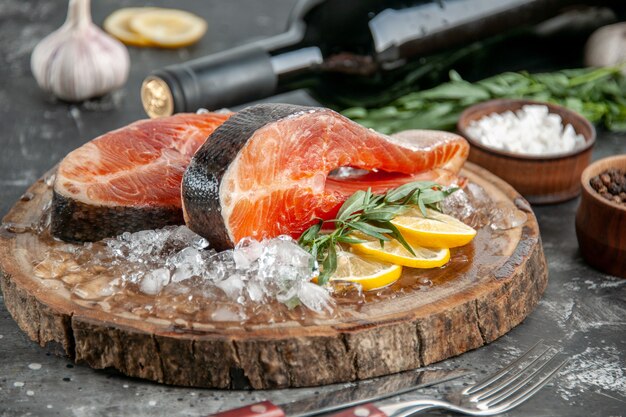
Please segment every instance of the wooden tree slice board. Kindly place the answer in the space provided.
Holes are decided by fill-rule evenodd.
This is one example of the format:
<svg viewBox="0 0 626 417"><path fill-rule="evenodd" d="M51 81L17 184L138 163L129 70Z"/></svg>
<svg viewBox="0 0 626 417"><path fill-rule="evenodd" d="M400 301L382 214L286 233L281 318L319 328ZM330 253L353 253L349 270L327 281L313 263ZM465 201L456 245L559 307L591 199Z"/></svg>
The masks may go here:
<svg viewBox="0 0 626 417"><path fill-rule="evenodd" d="M462 174L472 182L482 186L493 201L526 212L529 220L522 226L496 233L486 226L470 246L468 265L440 270L434 285L426 290L407 290L394 297L369 296L367 302L358 306L342 305L343 313L338 317L322 318L307 322L295 320L280 323L243 326L147 319L131 314L106 312L95 302L77 301L61 283L37 278L32 268L49 249L50 242L33 233L15 233L5 226L0 233L0 266L2 270L1 285L7 309L24 332L40 345L56 344L59 350L77 362L96 368L113 367L127 375L175 385L220 388L256 388L301 387L349 381L388 374L427 365L479 347L496 339L521 322L534 308L547 284L547 269L536 219L528 204L512 187L480 167L467 162ZM4 223L31 224L39 219L43 207L51 200L51 190L42 179L28 190L29 197L18 202L4 219Z"/></svg>

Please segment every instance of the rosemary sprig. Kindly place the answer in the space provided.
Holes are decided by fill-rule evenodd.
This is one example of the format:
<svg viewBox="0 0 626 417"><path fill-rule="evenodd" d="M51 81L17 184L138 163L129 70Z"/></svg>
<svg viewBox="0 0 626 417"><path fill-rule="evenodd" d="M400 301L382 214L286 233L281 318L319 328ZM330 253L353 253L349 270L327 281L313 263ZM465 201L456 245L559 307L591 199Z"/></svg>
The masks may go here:
<svg viewBox="0 0 626 417"><path fill-rule="evenodd" d="M340 208L335 219L325 220L321 219L302 234L298 242L301 246L312 254L322 266L318 281L319 285L325 285L337 268L337 259L336 246L341 243L360 243L365 242L355 237L350 233L357 231L379 240L382 246L385 241L398 240L410 253L415 254L400 232L391 222L396 216L403 214L410 206L417 206L425 217L427 208L440 210L439 203L446 197L458 189L456 188L445 188L435 182L411 182L390 190L381 195L372 193L370 188L366 191L358 191L348 198ZM334 230L328 233L322 231L325 225L333 224Z"/></svg>

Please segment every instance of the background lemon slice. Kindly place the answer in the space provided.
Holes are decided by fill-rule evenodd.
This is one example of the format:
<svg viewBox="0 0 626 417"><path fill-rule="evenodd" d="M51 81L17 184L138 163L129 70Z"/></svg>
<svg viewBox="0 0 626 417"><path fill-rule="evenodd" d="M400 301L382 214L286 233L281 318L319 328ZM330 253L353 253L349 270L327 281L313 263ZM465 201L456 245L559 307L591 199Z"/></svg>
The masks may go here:
<svg viewBox="0 0 626 417"><path fill-rule="evenodd" d="M361 257L352 253L344 251L337 252L337 270L330 279L332 281L347 281L359 283L365 291L377 289L387 286L398 280L402 272L402 266Z"/></svg>
<svg viewBox="0 0 626 417"><path fill-rule="evenodd" d="M427 209L427 217L423 216L418 208L413 208L390 221L391 223L398 228L407 241L418 246L438 248L451 248L466 245L473 239L477 231L453 217L443 214L431 209Z"/></svg>
<svg viewBox="0 0 626 417"><path fill-rule="evenodd" d="M152 44L149 40L131 29L130 25L130 21L139 14L148 11L154 10L156 8L138 7L133 7L129 8L124 8L117 10L107 17L103 23L103 27L107 32L127 45L138 46L151 46Z"/></svg>
<svg viewBox="0 0 626 417"><path fill-rule="evenodd" d="M447 263L450 258L450 253L449 249L445 248L436 249L426 248L410 244L415 254L415 256L408 251L399 241L395 240L384 242L382 248L379 241L372 240L365 243L355 244L351 245L356 252L362 253L375 258L379 260L413 268L434 268L439 267Z"/></svg>
<svg viewBox="0 0 626 417"><path fill-rule="evenodd" d="M130 29L153 44L161 47L174 48L190 45L198 41L205 34L207 27L206 22L201 18L191 13L180 10L155 8L135 15L129 22Z"/></svg>

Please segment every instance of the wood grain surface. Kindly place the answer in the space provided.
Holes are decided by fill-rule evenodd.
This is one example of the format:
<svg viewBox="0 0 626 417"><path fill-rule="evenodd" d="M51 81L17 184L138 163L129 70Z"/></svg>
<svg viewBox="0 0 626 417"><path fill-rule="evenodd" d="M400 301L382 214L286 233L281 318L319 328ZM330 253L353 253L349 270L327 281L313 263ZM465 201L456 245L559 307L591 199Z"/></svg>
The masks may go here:
<svg viewBox="0 0 626 417"><path fill-rule="evenodd" d="M175 385L222 388L253 388L258 389L311 386L366 378L393 373L430 364L481 346L496 339L521 322L535 307L547 284L547 269L536 219L527 202L510 186L484 169L468 163L462 172L470 181L482 186L494 201L527 212L528 220L523 226L496 232L486 227L481 233L493 233L474 247L471 268L448 270L446 279L425 291L408 292L392 299L376 299L358 307L343 307L349 310L341 320L330 318L304 324L297 322L249 326L215 326L211 323L173 323L160 319L139 318L130 313L111 315L94 302L78 302L63 285L38 278L33 273L33 266L47 252L49 243L32 233L12 233L5 227L0 235L1 284L7 308L22 330L34 341L43 346L51 344L76 361L97 368L113 367L127 375ZM19 201L4 219L4 223L27 224L39 218L42 208L50 199L50 189L41 179L31 187L29 201Z"/></svg>

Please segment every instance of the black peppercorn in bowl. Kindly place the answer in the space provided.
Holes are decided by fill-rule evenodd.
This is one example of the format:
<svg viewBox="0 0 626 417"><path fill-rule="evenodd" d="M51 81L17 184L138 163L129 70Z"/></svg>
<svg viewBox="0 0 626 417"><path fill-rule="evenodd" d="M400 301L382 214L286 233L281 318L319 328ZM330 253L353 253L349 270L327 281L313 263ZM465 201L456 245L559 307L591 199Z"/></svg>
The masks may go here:
<svg viewBox="0 0 626 417"><path fill-rule="evenodd" d="M587 263L599 270L619 277L626 278L626 154L601 159L588 166L581 175L582 190L581 201L576 214L576 232L581 254Z"/></svg>

